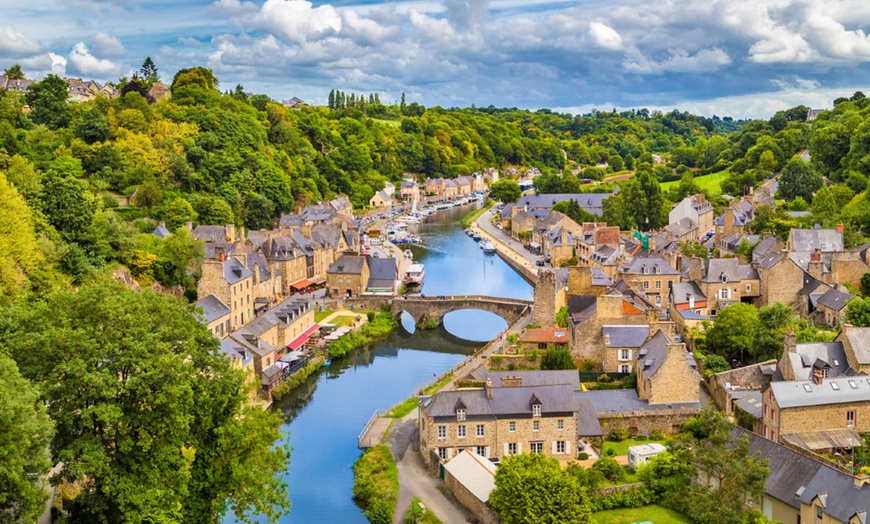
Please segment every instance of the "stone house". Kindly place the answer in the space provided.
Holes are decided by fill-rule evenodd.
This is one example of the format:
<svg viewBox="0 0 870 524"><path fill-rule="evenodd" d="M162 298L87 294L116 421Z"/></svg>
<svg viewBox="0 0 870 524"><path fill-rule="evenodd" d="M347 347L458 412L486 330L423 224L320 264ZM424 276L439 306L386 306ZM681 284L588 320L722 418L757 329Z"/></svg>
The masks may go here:
<svg viewBox="0 0 870 524"><path fill-rule="evenodd" d="M241 261L235 258L226 258L225 254L219 253L217 259L203 259L201 266L202 277L197 285L197 292L199 301L212 294L231 308L230 331L234 331L254 319L253 308L253 274Z"/></svg>
<svg viewBox="0 0 870 524"><path fill-rule="evenodd" d="M499 172L497 168L492 167L488 167L484 169L483 176L486 183L491 184L499 181Z"/></svg>
<svg viewBox="0 0 870 524"><path fill-rule="evenodd" d="M606 325L602 327L604 347L602 351L604 356L603 371L607 372L630 373L635 370L635 362L640 349L649 337L650 329L649 325Z"/></svg>
<svg viewBox="0 0 870 524"><path fill-rule="evenodd" d="M578 373L570 371L523 371L503 373L486 372L483 388L443 391L421 400L418 421L420 448L424 461L432 467L457 455L466 449L470 449L483 458L501 458L524 452L535 452L559 459L568 460L576 457L580 437L601 436L601 430L590 403L574 396L580 387Z"/></svg>
<svg viewBox="0 0 870 524"><path fill-rule="evenodd" d="M734 258L716 258L705 260L696 257L690 259L688 275L689 280L697 285L702 294L706 299L706 313L714 317L718 311L732 304L742 302L756 304L761 294L761 281L758 273L753 265L741 263L740 259Z"/></svg>
<svg viewBox="0 0 870 524"><path fill-rule="evenodd" d="M822 229L818 224L812 229L801 229L795 228L791 229L788 237L787 246L788 251L794 253L810 253L818 249L823 253L827 253L844 250L844 243L843 236L844 228L843 224L838 224L836 229Z"/></svg>
<svg viewBox="0 0 870 524"><path fill-rule="evenodd" d="M753 263L760 277L760 305L771 305L778 301L793 307L800 302L800 292L804 285L804 272L801 268L789 255L786 250L778 251L773 251Z"/></svg>
<svg viewBox="0 0 870 524"><path fill-rule="evenodd" d="M415 181L411 180L403 181L400 187L400 195L403 199L410 200L418 200L420 196L419 186Z"/></svg>
<svg viewBox="0 0 870 524"><path fill-rule="evenodd" d="M708 201L703 193L687 196L673 207L669 213L669 224L676 224L680 222L684 219L690 220L699 234L695 234L696 237L713 229L714 210L712 204Z"/></svg>
<svg viewBox="0 0 870 524"><path fill-rule="evenodd" d="M254 315L259 316L280 300L283 296L283 281L279 272L271 269L265 257L260 253L243 254L235 256L252 272L252 291L254 306Z"/></svg>
<svg viewBox="0 0 870 524"><path fill-rule="evenodd" d="M222 339L227 336L230 332L232 324L231 322L232 312L229 306L222 302L217 296L211 294L204 297L196 302L196 307L203 310L202 319L211 333L216 337Z"/></svg>
<svg viewBox="0 0 870 524"><path fill-rule="evenodd" d="M444 189L441 197L448 198L453 198L459 195L459 187L455 180L447 179L444 184Z"/></svg>
<svg viewBox="0 0 870 524"><path fill-rule="evenodd" d="M864 327L856 327L844 322L841 326L841 334L834 340L842 342L850 368L862 374L870 374L870 328Z"/></svg>
<svg viewBox="0 0 870 524"><path fill-rule="evenodd" d="M610 226L609 228L605 222L597 223L583 223L577 244L577 252L578 264L583 265L591 265L592 254L600 247L607 246L618 251L620 244L620 231L618 226Z"/></svg>
<svg viewBox="0 0 870 524"><path fill-rule="evenodd" d="M276 235L269 237L261 243L259 248L268 261L273 272L281 278L282 284L282 293L287 294L291 292L291 285L306 279L308 275L309 260L305 253L293 240L290 235ZM311 262L313 274L313 256Z"/></svg>
<svg viewBox="0 0 870 524"><path fill-rule="evenodd" d="M743 234L745 225L752 221L750 217L740 209L740 203L733 202L724 210L723 214L714 219L714 227L713 246L717 245L722 238L735 234Z"/></svg>
<svg viewBox="0 0 870 524"><path fill-rule="evenodd" d="M511 236L515 239L527 238L531 239L535 225L542 219L548 215L548 211L536 210L527 210L514 206L513 210L514 214L511 218Z"/></svg>
<svg viewBox="0 0 870 524"><path fill-rule="evenodd" d="M683 218L666 226L663 229L667 234L670 241L678 243L692 241L696 240L700 236L701 231L695 223L689 218Z"/></svg>
<svg viewBox="0 0 870 524"><path fill-rule="evenodd" d="M828 287L826 291L817 299L815 306L815 311L813 317L814 322L830 327L836 327L845 321L845 315L847 302L856 296L842 291L837 287Z"/></svg>
<svg viewBox="0 0 870 524"><path fill-rule="evenodd" d="M630 262L619 269L617 277L624 280L635 289L644 294L657 306L666 308L671 287L680 280L680 273L669 264L661 257L654 255L634 257Z"/></svg>
<svg viewBox="0 0 870 524"><path fill-rule="evenodd" d="M383 191L377 191L374 196L370 199L369 204L372 208L384 208L392 206L392 198L388 194Z"/></svg>
<svg viewBox="0 0 870 524"><path fill-rule="evenodd" d="M686 350L685 344L675 342L663 330L659 330L640 347L637 358L637 393L639 398L653 404L666 404L698 402L700 398L700 383L701 377L697 370L692 354Z"/></svg>
<svg viewBox="0 0 870 524"><path fill-rule="evenodd" d="M455 179L458 189L458 195L465 195L473 193L473 187L471 178L467 176L460 176Z"/></svg>
<svg viewBox="0 0 870 524"><path fill-rule="evenodd" d="M496 466L492 461L478 455L468 448L444 464L444 484L462 505L469 509L482 524L496 524L500 521L494 511L487 503L491 492L495 487L494 479Z"/></svg>
<svg viewBox="0 0 870 524"><path fill-rule="evenodd" d="M554 346L558 348L567 348L569 344L569 334L566 328L545 328L534 328L526 329L520 334L519 342L527 348L545 350L550 346Z"/></svg>
<svg viewBox="0 0 870 524"><path fill-rule="evenodd" d="M366 291L370 277L370 270L365 256L353 255L342 255L327 269L327 285L333 297L347 296L348 297L356 297L361 295Z"/></svg>
<svg viewBox="0 0 870 524"><path fill-rule="evenodd" d="M424 190L427 195L436 196L442 196L444 192L446 182L444 178L433 179L428 177L424 184Z"/></svg>

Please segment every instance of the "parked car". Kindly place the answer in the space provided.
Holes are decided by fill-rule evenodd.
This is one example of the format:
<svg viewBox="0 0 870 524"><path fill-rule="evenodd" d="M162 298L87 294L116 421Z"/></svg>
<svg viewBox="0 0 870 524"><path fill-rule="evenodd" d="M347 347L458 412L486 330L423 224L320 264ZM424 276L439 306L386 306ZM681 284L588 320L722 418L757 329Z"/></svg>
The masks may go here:
<svg viewBox="0 0 870 524"><path fill-rule="evenodd" d="M545 265L545 263L543 259L539 259L535 261L536 266L537 266L541 267Z"/></svg>

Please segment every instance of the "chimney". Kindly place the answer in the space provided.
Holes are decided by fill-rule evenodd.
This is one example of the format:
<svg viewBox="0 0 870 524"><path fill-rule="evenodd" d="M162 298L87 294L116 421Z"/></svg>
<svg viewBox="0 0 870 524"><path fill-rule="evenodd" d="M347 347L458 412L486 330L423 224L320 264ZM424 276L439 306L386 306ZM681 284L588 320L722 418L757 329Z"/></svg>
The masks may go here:
<svg viewBox="0 0 870 524"><path fill-rule="evenodd" d="M236 239L235 232L235 224L227 224L225 227L225 231L226 241L229 243L235 243Z"/></svg>
<svg viewBox="0 0 870 524"><path fill-rule="evenodd" d="M493 387L492 380L488 378L485 382L485 386L484 386L486 393L487 399L492 399L493 397Z"/></svg>
<svg viewBox="0 0 870 524"><path fill-rule="evenodd" d="M844 232L844 224L842 223L838 223L836 227L837 232L841 234L841 236Z"/></svg>
<svg viewBox="0 0 870 524"><path fill-rule="evenodd" d="M796 336L795 332L793 328L788 328L785 335L784 344L784 352L789 353L796 353Z"/></svg>
<svg viewBox="0 0 870 524"><path fill-rule="evenodd" d="M687 295L688 301L688 306L690 310L691 310L695 308L695 297L692 293Z"/></svg>
<svg viewBox="0 0 870 524"><path fill-rule="evenodd" d="M185 227L188 231L192 231L193 229L192 222L190 221L188 221L184 223Z"/></svg>
<svg viewBox="0 0 870 524"><path fill-rule="evenodd" d="M813 252L810 255L810 262L813 263L820 263L821 261L821 249L819 248L815 248Z"/></svg>
<svg viewBox="0 0 870 524"><path fill-rule="evenodd" d="M226 252L224 247L215 246L215 257L218 261L223 262L227 261L226 260Z"/></svg>
<svg viewBox="0 0 870 524"><path fill-rule="evenodd" d="M822 371L817 369L818 370L814 370L813 375L813 380L815 384L820 386L823 384L823 380Z"/></svg>

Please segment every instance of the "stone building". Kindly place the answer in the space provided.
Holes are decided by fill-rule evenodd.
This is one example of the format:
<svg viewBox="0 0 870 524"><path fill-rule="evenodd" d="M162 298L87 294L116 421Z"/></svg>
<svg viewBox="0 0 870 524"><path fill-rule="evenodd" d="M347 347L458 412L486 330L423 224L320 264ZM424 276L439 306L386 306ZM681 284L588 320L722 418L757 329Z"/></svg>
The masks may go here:
<svg viewBox="0 0 870 524"><path fill-rule="evenodd" d="M529 371L504 373L490 372L485 375L485 388L443 391L421 401L418 422L421 453L425 462L431 466L451 458L468 448L484 458L500 458L524 452L536 452L564 460L572 459L576 456L580 437L601 436L601 430L590 403L576 397L575 393L579 388L579 378L575 371Z"/></svg>
<svg viewBox="0 0 870 524"><path fill-rule="evenodd" d="M695 228L701 235L713 229L714 209L703 193L698 194L687 196L673 207L669 213L669 224L675 224L684 219L689 219L695 226Z"/></svg>
<svg viewBox="0 0 870 524"><path fill-rule="evenodd" d="M705 260L696 257L690 259L688 276L690 281L696 284L705 298L707 312L711 316L715 316L718 311L732 304L741 302L756 303L761 293L761 284L759 274L751 264L745 264L736 258L717 258Z"/></svg>
<svg viewBox="0 0 870 524"><path fill-rule="evenodd" d="M362 295L366 290L369 282L370 272L365 256L353 255L342 255L327 269L327 285L333 297L345 296L352 297Z"/></svg>
<svg viewBox="0 0 870 524"><path fill-rule="evenodd" d="M211 333L216 337L221 339L227 336L230 332L232 324L232 310L216 296L211 294L196 301L196 307L203 310L202 319Z"/></svg>
<svg viewBox="0 0 870 524"><path fill-rule="evenodd" d="M794 306L800 302L800 292L804 285L804 272L798 264L791 258L786 250L774 251L753 263L759 275L760 281L760 305L771 305L778 301L789 306Z"/></svg>
<svg viewBox="0 0 870 524"><path fill-rule="evenodd" d="M870 375L870 328L866 327L856 327L844 322L841 326L841 332L836 339L836 341L842 342L850 368L862 374L866 374Z"/></svg>
<svg viewBox="0 0 870 524"><path fill-rule="evenodd" d="M619 270L617 278L623 279L635 289L648 297L656 306L666 308L668 299L672 285L680 281L680 273L659 256L652 255L648 256L637 256Z"/></svg>
<svg viewBox="0 0 870 524"><path fill-rule="evenodd" d="M203 259L201 267L202 276L197 286L198 300L213 294L231 309L230 331L236 330L254 318L253 285L253 274L243 263L235 258L227 258L223 253L219 251L217 259Z"/></svg>
<svg viewBox="0 0 870 524"><path fill-rule="evenodd" d="M603 372L630 373L635 370L635 363L639 351L649 337L650 329L649 325L606 325L602 327L604 348L602 352L604 356L603 365Z"/></svg>
<svg viewBox="0 0 870 524"><path fill-rule="evenodd" d="M700 375L697 370L692 354L686 350L685 344L674 342L664 331L659 330L639 349L637 360L638 371L637 376L638 380L637 389L638 397L652 404L670 404L696 402L700 400Z"/></svg>

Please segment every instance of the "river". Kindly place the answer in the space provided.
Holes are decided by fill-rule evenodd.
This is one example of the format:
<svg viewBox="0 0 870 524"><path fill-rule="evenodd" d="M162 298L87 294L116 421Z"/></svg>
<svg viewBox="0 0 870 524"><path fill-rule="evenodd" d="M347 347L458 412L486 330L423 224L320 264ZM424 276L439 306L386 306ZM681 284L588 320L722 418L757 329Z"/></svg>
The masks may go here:
<svg viewBox="0 0 870 524"><path fill-rule="evenodd" d="M352 499L353 474L351 467L360 454L356 438L375 409L385 410L414 394L422 387L458 363L504 329L507 322L491 313L467 310L446 314L443 327L434 330L411 333L402 328L389 337L354 355L336 361L323 372L314 375L274 407L284 413L287 422L283 429L293 449L290 467L285 477L289 485L292 504L291 514L279 522L286 523L361 523L368 522ZM416 259L424 264L426 274L422 292L428 295L452 295L475 294L532 299L532 286L498 256L484 254L478 245L462 231L459 221L473 207L464 206L437 213L415 228L423 241L422 245L410 247Z"/></svg>

